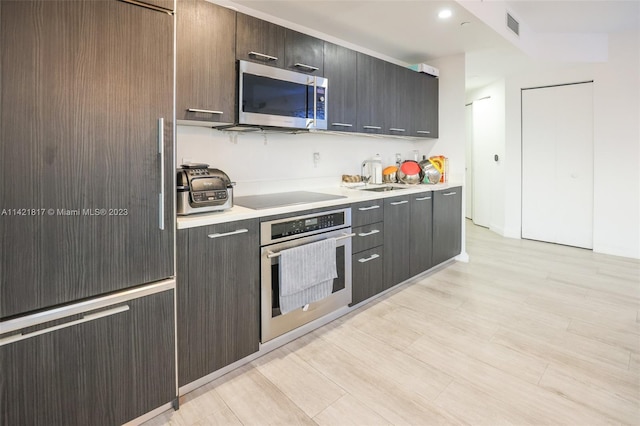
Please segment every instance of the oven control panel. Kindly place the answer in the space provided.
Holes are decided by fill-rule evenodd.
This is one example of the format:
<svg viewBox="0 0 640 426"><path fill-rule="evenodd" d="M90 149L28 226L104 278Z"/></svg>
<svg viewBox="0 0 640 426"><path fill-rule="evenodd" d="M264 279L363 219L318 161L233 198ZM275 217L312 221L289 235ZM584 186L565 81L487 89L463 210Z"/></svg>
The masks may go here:
<svg viewBox="0 0 640 426"><path fill-rule="evenodd" d="M262 223L262 245L269 244L281 241L320 233L351 226L350 213L350 209L344 209L328 212L322 212L314 214L283 219ZM268 231L266 236L264 231Z"/></svg>

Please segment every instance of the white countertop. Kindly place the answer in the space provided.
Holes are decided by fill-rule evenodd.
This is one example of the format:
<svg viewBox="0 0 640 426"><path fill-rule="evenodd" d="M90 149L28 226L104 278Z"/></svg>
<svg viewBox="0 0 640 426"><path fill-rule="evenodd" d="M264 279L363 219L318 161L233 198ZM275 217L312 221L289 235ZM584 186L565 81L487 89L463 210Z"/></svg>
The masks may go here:
<svg viewBox="0 0 640 426"><path fill-rule="evenodd" d="M356 188L337 187L308 189L313 192L343 196L347 198L334 199L326 201L291 205L274 208L255 210L240 206L235 206L230 209L218 212L211 212L177 217L177 229L185 229L247 219L251 219L327 207L400 196L417 193L442 190L463 185L456 183L444 183L442 184L428 185L424 184L412 185L393 184L375 185L371 184L367 187L384 186L397 186L403 189L382 192L368 191Z"/></svg>

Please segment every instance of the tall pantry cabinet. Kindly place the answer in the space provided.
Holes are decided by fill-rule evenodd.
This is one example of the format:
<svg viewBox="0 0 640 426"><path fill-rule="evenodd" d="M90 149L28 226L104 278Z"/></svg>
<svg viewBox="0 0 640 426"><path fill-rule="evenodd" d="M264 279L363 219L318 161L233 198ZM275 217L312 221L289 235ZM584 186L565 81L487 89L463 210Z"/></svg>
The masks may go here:
<svg viewBox="0 0 640 426"><path fill-rule="evenodd" d="M0 368L12 375L0 381L0 424L120 424L171 401L176 396L174 310L174 225L175 221L173 163L173 44L174 18L170 9L174 1L154 0L153 7L113 0L79 1L1 1L0 6L0 239ZM99 406L83 407L72 391L90 390ZM25 394L33 398L31 407L24 405ZM91 388L94 379L105 386ZM140 348L135 341L144 341L147 348ZM52 365L40 371L45 361ZM89 387L74 387L77 382Z"/></svg>

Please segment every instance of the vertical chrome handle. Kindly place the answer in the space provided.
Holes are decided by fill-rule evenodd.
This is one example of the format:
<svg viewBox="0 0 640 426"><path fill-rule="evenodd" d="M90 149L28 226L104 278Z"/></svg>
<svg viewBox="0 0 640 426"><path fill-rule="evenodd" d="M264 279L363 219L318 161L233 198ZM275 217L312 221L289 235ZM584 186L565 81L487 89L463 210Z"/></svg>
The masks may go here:
<svg viewBox="0 0 640 426"><path fill-rule="evenodd" d="M313 79L313 127L317 129L317 77L314 76Z"/></svg>
<svg viewBox="0 0 640 426"><path fill-rule="evenodd" d="M160 159L160 181L159 204L159 230L165 230L164 211L165 185L165 169L164 165L165 161L164 146L164 118L158 118L158 152Z"/></svg>

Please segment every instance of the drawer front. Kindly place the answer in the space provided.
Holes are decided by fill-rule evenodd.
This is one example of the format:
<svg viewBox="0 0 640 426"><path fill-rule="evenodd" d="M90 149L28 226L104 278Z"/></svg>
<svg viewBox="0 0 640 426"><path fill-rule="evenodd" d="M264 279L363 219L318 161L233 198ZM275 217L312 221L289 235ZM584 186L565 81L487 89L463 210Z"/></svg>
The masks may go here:
<svg viewBox="0 0 640 426"><path fill-rule="evenodd" d="M352 239L352 252L356 253L382 245L384 241L384 226L383 222L377 222L377 223L366 225L353 229L353 233L357 234Z"/></svg>
<svg viewBox="0 0 640 426"><path fill-rule="evenodd" d="M352 204L352 226L353 228L373 223L379 222L383 220L383 199L374 200Z"/></svg>
<svg viewBox="0 0 640 426"><path fill-rule="evenodd" d="M352 305L359 303L372 297L384 290L383 281L383 247L380 246L373 249L352 255Z"/></svg>

